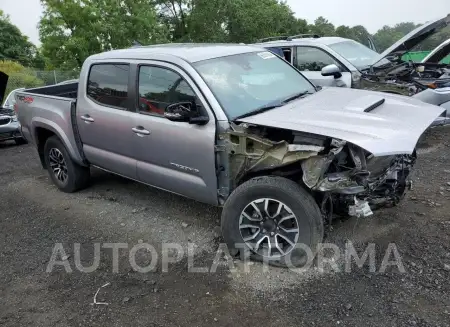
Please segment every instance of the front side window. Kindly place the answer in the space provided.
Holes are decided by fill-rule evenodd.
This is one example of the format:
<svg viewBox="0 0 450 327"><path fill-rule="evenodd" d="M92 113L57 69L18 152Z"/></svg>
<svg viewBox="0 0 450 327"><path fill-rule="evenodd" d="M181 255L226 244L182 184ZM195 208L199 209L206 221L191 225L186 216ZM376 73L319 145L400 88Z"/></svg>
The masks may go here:
<svg viewBox="0 0 450 327"><path fill-rule="evenodd" d="M92 66L89 75L88 80L87 93L88 97L103 105L114 107L118 109L126 110L128 101L128 86L129 66L125 64L97 64Z"/></svg>
<svg viewBox="0 0 450 327"><path fill-rule="evenodd" d="M165 108L171 104L182 102L187 102L196 103L196 95L184 78L177 73L169 69L165 68L150 66L141 66L139 72L139 84L138 88L139 92L139 109L141 113L144 113L163 116Z"/></svg>
<svg viewBox="0 0 450 327"><path fill-rule="evenodd" d="M297 54L295 62L295 66L301 71L321 71L324 67L332 64L336 65L342 69L341 64L334 59L331 55L320 49L312 47L305 47L297 47Z"/></svg>
<svg viewBox="0 0 450 327"><path fill-rule="evenodd" d="M301 74L285 61L267 50L263 52L254 52L228 56L205 60L193 64L193 65L208 85L221 105L227 115L231 119L246 114L258 108L282 101L291 96L303 92L315 92L314 86Z"/></svg>

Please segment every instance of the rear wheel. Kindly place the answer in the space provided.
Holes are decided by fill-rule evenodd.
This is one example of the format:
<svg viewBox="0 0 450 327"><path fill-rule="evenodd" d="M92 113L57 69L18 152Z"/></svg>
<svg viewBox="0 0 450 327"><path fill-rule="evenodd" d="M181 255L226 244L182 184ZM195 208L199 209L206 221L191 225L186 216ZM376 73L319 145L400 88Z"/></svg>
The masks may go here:
<svg viewBox="0 0 450 327"><path fill-rule="evenodd" d="M56 186L63 192L71 193L86 187L88 184L90 176L90 171L88 167L81 166L74 162L68 153L65 147L57 136L51 136L46 142L44 148L44 156L46 164L50 177Z"/></svg>
<svg viewBox="0 0 450 327"><path fill-rule="evenodd" d="M313 258L317 252L319 243L323 240L323 220L319 209L312 196L296 183L284 178L267 176L255 178L239 186L231 195L225 204L222 214L222 232L229 249L235 252L249 251L252 258L259 261L266 261L275 266L301 266Z"/></svg>

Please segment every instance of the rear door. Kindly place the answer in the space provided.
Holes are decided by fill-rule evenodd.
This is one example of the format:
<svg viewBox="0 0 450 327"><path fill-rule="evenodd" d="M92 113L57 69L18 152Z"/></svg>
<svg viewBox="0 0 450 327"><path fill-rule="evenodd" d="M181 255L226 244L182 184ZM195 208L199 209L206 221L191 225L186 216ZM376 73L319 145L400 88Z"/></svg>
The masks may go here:
<svg viewBox="0 0 450 327"><path fill-rule="evenodd" d="M112 63L95 63L90 67L86 92L78 92L82 95L77 101L77 123L85 155L92 164L130 178L136 179L136 161L134 157L136 152L135 135L132 129L135 125L130 111L131 103L129 96L130 82L130 65L123 62L116 62Z"/></svg>
<svg viewBox="0 0 450 327"><path fill-rule="evenodd" d="M137 174L138 180L151 185L204 202L213 204L217 204L217 184L215 154L215 119L200 91L185 72L177 67L166 63L158 62L136 66L137 83L135 103L137 108L134 117L134 126L138 131L134 137L134 142L138 149L136 157L137 161ZM197 109L204 115L209 116L209 122L205 125L198 125L181 122L170 121L164 117L164 109L170 104L187 101L196 104Z"/></svg>
<svg viewBox="0 0 450 327"><path fill-rule="evenodd" d="M330 86L351 87L351 74L344 65L343 65L327 52L320 48L308 46L296 46L296 53L294 59L294 66L301 71L303 75L309 79L315 86ZM332 76L322 76L321 71L324 67L331 64L335 64L341 69L342 77L337 79Z"/></svg>

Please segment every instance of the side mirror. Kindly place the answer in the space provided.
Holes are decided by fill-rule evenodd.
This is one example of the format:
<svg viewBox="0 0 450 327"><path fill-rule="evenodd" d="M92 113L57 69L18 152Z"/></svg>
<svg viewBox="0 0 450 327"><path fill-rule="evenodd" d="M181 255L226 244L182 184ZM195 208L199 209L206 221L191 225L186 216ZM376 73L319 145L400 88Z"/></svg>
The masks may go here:
<svg viewBox="0 0 450 327"><path fill-rule="evenodd" d="M167 106L164 112L164 117L172 121L183 122L189 122L190 119L194 116L195 112L193 112L193 104L189 102L181 102L177 103L171 104Z"/></svg>
<svg viewBox="0 0 450 327"><path fill-rule="evenodd" d="M200 116L197 107L195 103L189 102L178 102L180 103L175 103L167 106L164 112L164 117L172 121L183 122L187 122L191 124L195 124L202 125L208 123L209 119L207 116Z"/></svg>
<svg viewBox="0 0 450 327"><path fill-rule="evenodd" d="M334 64L330 64L322 68L321 73L322 76L333 76L334 78L338 78L342 77L342 74L338 66Z"/></svg>

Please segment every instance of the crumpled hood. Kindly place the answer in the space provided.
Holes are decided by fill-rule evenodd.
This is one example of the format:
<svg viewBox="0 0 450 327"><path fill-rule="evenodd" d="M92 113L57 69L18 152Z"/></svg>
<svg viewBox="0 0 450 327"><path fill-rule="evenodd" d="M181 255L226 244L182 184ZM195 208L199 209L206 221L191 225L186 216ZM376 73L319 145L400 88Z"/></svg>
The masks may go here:
<svg viewBox="0 0 450 327"><path fill-rule="evenodd" d="M236 121L309 133L341 139L359 146L377 156L399 154L411 154L414 150L419 138L430 125L446 109L404 96L346 88L323 88L322 90L305 98L291 102L284 106L260 114L236 120Z"/></svg>
<svg viewBox="0 0 450 327"><path fill-rule="evenodd" d="M426 23L415 29L396 42L391 46L380 54L378 58L374 61L374 65L384 58L392 54L397 53L403 54L411 50L415 46L423 41L432 35L438 32L450 24L450 13L446 17Z"/></svg>

